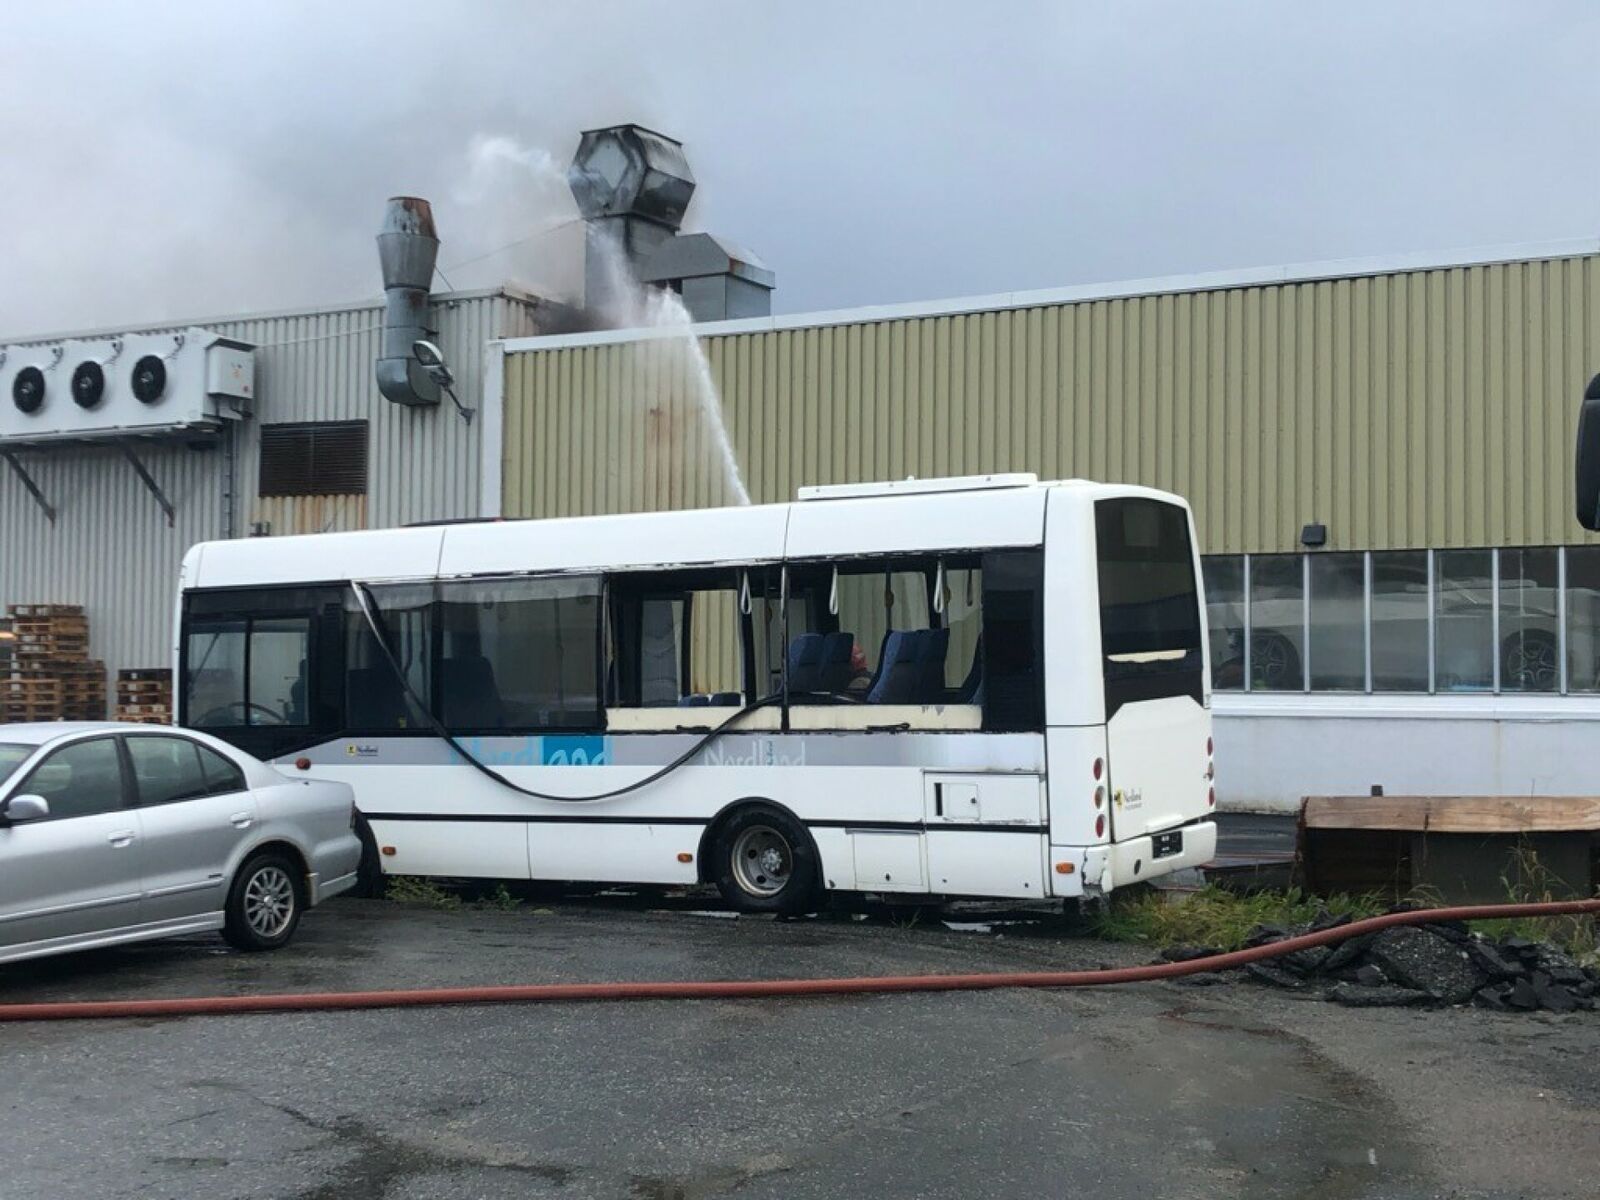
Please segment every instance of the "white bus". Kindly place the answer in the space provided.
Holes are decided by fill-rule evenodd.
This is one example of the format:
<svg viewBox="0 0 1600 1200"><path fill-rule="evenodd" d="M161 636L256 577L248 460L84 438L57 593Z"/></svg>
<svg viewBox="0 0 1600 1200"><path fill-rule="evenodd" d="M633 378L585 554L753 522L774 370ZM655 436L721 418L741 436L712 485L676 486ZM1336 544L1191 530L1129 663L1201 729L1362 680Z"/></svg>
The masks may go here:
<svg viewBox="0 0 1600 1200"><path fill-rule="evenodd" d="M381 870L393 874L676 885L712 882L742 911L805 911L829 891L1022 898L1091 896L1208 861L1215 847L1210 691L1197 542L1184 500L1146 488L1004 475L803 489L795 503L737 508L435 526L198 544L184 559L177 620L178 723L225 738L289 771L351 783Z"/></svg>

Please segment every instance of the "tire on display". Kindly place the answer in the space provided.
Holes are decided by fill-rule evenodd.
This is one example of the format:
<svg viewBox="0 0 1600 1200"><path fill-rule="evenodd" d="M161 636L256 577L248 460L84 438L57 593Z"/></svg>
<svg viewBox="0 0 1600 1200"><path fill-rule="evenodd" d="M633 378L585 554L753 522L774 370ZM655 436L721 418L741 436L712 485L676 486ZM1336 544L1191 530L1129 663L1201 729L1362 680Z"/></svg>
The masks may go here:
<svg viewBox="0 0 1600 1200"><path fill-rule="evenodd" d="M715 844L713 879L727 904L740 911L792 914L814 910L819 893L820 872L815 849L805 829L786 813L767 805L749 805L738 810L723 824Z"/></svg>
<svg viewBox="0 0 1600 1200"><path fill-rule="evenodd" d="M277 949L290 941L305 907L305 885L301 868L288 854L266 849L248 858L235 875L226 903L223 936L235 948L246 951L259 951Z"/></svg>

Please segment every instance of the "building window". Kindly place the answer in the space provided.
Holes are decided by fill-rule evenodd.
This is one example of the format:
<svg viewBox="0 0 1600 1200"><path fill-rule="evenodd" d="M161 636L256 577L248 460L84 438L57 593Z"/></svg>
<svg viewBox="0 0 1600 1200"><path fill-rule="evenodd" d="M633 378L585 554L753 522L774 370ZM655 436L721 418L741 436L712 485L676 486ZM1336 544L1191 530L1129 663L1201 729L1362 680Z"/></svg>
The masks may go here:
<svg viewBox="0 0 1600 1200"><path fill-rule="evenodd" d="M1213 687L1219 690L1414 693L1600 693L1600 546L1217 556L1204 559Z"/></svg>
<svg viewBox="0 0 1600 1200"><path fill-rule="evenodd" d="M270 424L261 426L259 492L262 497L284 497L365 494L367 490L368 423L364 421Z"/></svg>
<svg viewBox="0 0 1600 1200"><path fill-rule="evenodd" d="M1454 550L1438 552L1435 557L1436 578L1434 596L1435 648L1435 685L1438 692L1490 691L1494 686L1494 600L1492 552L1487 550Z"/></svg>
<svg viewBox="0 0 1600 1200"><path fill-rule="evenodd" d="M1214 689L1242 690L1244 686L1245 608L1244 581L1244 555L1209 556L1202 561L1206 602L1212 682Z"/></svg>
<svg viewBox="0 0 1600 1200"><path fill-rule="evenodd" d="M1249 653L1251 689L1265 691L1297 691L1303 688L1302 664L1305 623L1302 555L1258 555L1251 558L1249 609L1250 638Z"/></svg>
<svg viewBox="0 0 1600 1200"><path fill-rule="evenodd" d="M1600 693L1600 545L1566 548L1566 623L1568 687L1571 692Z"/></svg>
<svg viewBox="0 0 1600 1200"><path fill-rule="evenodd" d="M1429 667L1429 585L1427 551L1374 552L1371 556L1371 621L1370 625L1372 688L1378 692L1427 692L1430 686Z"/></svg>
<svg viewBox="0 0 1600 1200"><path fill-rule="evenodd" d="M1366 687L1365 554L1359 553L1328 553L1309 556L1309 665L1312 690L1361 691Z"/></svg>
<svg viewBox="0 0 1600 1200"><path fill-rule="evenodd" d="M1560 603L1558 555L1554 547L1500 549L1498 648L1501 690L1509 692L1557 692L1560 680Z"/></svg>

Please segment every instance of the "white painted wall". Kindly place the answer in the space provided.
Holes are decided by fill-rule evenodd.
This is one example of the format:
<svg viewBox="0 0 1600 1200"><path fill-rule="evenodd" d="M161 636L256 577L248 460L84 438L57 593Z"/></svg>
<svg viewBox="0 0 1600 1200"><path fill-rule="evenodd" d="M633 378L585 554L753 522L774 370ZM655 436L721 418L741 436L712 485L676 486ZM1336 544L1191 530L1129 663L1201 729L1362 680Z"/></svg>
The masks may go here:
<svg viewBox="0 0 1600 1200"><path fill-rule="evenodd" d="M1367 794L1373 784L1381 784L1387 794L1600 795L1600 697L1448 696L1251 696L1216 693L1213 704L1219 810L1294 813L1302 796Z"/></svg>

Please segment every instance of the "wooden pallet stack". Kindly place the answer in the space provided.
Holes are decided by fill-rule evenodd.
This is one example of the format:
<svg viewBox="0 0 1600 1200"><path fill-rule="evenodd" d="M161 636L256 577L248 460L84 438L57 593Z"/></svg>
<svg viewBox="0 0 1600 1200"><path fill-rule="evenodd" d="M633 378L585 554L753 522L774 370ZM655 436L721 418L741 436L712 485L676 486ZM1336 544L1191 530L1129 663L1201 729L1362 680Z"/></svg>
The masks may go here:
<svg viewBox="0 0 1600 1200"><path fill-rule="evenodd" d="M165 725L171 724L172 698L172 671L166 668L144 668L119 670L116 688L116 721Z"/></svg>
<svg viewBox="0 0 1600 1200"><path fill-rule="evenodd" d="M7 607L12 631L10 668L0 679L0 722L24 722L70 720L105 720L106 710L106 676L103 662L88 659L89 633L87 616L81 606L20 604Z"/></svg>

